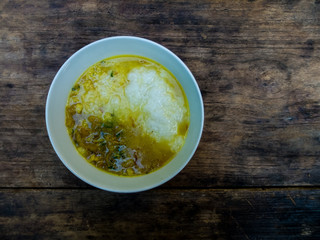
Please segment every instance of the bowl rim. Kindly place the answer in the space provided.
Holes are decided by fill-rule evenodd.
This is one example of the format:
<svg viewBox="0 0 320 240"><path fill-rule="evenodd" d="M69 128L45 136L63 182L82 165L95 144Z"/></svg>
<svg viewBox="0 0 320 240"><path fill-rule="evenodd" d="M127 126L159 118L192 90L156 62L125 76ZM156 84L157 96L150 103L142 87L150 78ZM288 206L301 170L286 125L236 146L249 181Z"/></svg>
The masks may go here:
<svg viewBox="0 0 320 240"><path fill-rule="evenodd" d="M88 184L97 188L108 191L112 192L125 193L129 193L145 191L159 186L175 177L188 163L192 158L198 147L202 136L204 124L204 108L203 99L198 84L189 68L186 65L179 57L170 50L160 44L148 39L134 36L113 36L111 37L107 37L90 43L84 46L72 54L63 64L59 69L50 85L46 101L45 115L46 127L49 139L54 150L63 164L77 177ZM105 41L116 40L136 40L148 43L157 47L166 52L178 61L181 66L185 69L192 80L198 97L199 101L201 116L200 128L198 133L197 140L194 145L192 150L188 157L173 174L166 178L162 179L155 184L151 185L147 185L136 189L115 189L107 187L102 187L91 182L84 176L76 171L69 165L67 160L62 157L60 151L56 148L52 134L50 130L51 129L50 124L48 111L49 113L50 102L53 97L53 90L54 86L57 82L60 76L63 72L73 60L75 58L87 49L95 45ZM141 177L146 175L139 176L129 177L127 179ZM127 178L122 176L121 176L121 178ZM154 171L157 172L158 170Z"/></svg>

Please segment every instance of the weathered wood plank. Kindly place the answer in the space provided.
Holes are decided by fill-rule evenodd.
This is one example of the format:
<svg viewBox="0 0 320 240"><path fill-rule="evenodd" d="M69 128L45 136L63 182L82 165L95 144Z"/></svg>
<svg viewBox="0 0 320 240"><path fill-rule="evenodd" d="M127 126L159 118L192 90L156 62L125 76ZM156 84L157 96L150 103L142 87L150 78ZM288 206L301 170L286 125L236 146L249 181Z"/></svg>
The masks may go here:
<svg viewBox="0 0 320 240"><path fill-rule="evenodd" d="M155 190L134 194L113 194L98 190L58 190L1 190L0 205L0 233L1 239L130 239L320 239L320 190L315 190L260 190L256 191L246 190Z"/></svg>
<svg viewBox="0 0 320 240"><path fill-rule="evenodd" d="M5 1L0 2L0 187L86 187L87 185L78 180L60 163L47 138L44 116L46 95L54 75L66 59L79 48L95 40L114 35L135 35L155 40L177 53L192 70L201 88L205 104L205 127L202 141L196 154L185 170L165 186L170 187L219 187L320 185L320 163L320 100L319 69L320 41L320 1L188 1L98 1Z"/></svg>

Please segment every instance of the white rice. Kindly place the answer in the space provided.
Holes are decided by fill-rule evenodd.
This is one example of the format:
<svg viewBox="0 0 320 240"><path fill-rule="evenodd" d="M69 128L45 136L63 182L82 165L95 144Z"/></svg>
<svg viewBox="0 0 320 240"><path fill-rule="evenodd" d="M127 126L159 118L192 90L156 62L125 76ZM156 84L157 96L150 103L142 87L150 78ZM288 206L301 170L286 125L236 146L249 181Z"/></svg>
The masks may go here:
<svg viewBox="0 0 320 240"><path fill-rule="evenodd" d="M98 116L104 119L107 114L114 113L121 121L126 122L133 120L135 124L143 133L149 135L158 141L164 140L169 142L172 150L176 151L180 149L184 142L185 136L178 135L178 125L182 122L188 122L188 111L184 96L179 85L173 77L163 69L150 66L142 66L131 69L125 78L119 74L112 77L108 72L95 77L93 84L87 84L79 90L78 97L81 97L83 108L83 113Z"/></svg>

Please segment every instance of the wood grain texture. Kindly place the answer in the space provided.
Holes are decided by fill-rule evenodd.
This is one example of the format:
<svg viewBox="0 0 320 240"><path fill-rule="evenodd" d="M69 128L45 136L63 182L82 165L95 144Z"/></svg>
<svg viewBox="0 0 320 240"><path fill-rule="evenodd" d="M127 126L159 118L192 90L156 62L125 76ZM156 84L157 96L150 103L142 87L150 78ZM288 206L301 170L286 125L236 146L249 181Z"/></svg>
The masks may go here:
<svg viewBox="0 0 320 240"><path fill-rule="evenodd" d="M247 239L320 239L320 158L320 0L273 1L261 0L236 1L206 0L195 1L187 0L164 1L160 0L114 1L93 0L47 1L1 0L0 6L0 239ZM161 44L173 51L187 64L198 82L205 104L205 123L203 135L197 152L183 171L167 183L156 189L137 194L123 195L108 193L95 189L78 179L64 167L51 146L45 127L45 102L50 85L58 69L71 55L82 47L96 40L116 35L130 35L148 38Z"/></svg>
<svg viewBox="0 0 320 240"><path fill-rule="evenodd" d="M320 239L320 190L314 190L256 190L184 190L172 191L159 189L137 194L113 194L97 190L6 190L1 193L0 204L1 211L0 220L0 236L5 239L163 239Z"/></svg>
<svg viewBox="0 0 320 240"><path fill-rule="evenodd" d="M202 92L205 105L205 126L202 140L195 156L181 174L169 183L167 187L196 186L210 187L237 186L302 186L319 185L320 163L319 159L320 145L319 64L320 22L320 7L317 1L231 1L169 1L88 1L0 1L0 15L0 54L1 77L0 88L0 133L1 187L66 187L87 186L71 175L60 162L50 145L45 128L45 103L48 90L55 74L64 61L78 49L91 42L105 37L117 35L132 35L144 37L154 40L174 51L188 65L195 76Z"/></svg>

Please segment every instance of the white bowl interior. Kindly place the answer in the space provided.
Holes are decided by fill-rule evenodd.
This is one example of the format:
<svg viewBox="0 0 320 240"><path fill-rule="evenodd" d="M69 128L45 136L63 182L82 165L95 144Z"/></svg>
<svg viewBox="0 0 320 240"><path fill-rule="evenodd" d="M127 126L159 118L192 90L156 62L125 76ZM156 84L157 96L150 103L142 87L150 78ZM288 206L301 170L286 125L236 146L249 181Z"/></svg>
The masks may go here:
<svg viewBox="0 0 320 240"><path fill-rule="evenodd" d="M182 170L192 157L199 143L202 133L204 118L204 112L201 94L197 84L192 74L185 64L174 54L170 51L157 43L142 38L132 37L111 37L94 42L81 49L74 54L65 62L56 75L52 83L48 94L46 108L46 122L48 134L52 144L57 154L66 167L78 177L89 184L101 189L117 192L137 192L153 188L169 180ZM65 108L69 92L75 82L86 69L100 60L113 56L124 54L137 55L146 57L155 60L171 71L176 77L185 91L189 103L190 111L190 125L187 138L185 144L175 158L163 167L156 171L147 175L135 177L122 177L110 174L97 169L80 156L73 144L67 132L65 125Z"/></svg>

